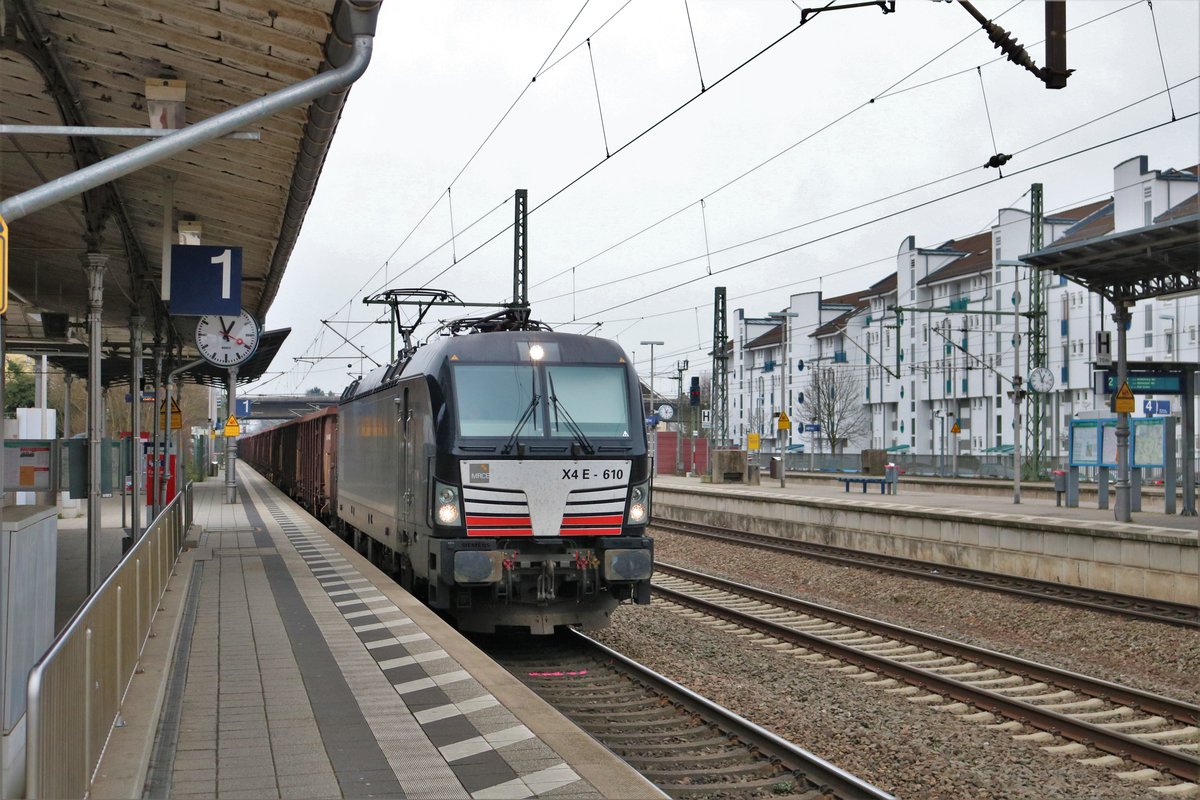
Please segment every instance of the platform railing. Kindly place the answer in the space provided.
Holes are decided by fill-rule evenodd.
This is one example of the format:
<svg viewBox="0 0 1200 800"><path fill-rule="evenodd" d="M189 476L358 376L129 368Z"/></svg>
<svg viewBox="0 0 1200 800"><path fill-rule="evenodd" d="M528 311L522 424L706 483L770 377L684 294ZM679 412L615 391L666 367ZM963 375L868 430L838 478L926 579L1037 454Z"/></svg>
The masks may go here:
<svg viewBox="0 0 1200 800"><path fill-rule="evenodd" d="M190 481L160 513L95 592L76 613L30 672L27 687L26 798L85 798L112 729L120 717L122 705L149 634L151 624L172 573L191 521L193 485Z"/></svg>

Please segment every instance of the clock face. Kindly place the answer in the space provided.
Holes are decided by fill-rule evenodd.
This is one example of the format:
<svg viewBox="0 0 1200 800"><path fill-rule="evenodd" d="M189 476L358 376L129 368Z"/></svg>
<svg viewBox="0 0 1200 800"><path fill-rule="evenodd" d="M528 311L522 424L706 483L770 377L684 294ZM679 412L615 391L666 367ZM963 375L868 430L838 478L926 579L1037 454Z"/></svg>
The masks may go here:
<svg viewBox="0 0 1200 800"><path fill-rule="evenodd" d="M663 404L657 410L660 418L664 420L669 420L673 418L674 414L674 408L667 404Z"/></svg>
<svg viewBox="0 0 1200 800"><path fill-rule="evenodd" d="M1038 367L1033 370L1030 375L1030 387L1035 391L1042 393L1048 392L1052 390L1054 385L1054 380L1052 372L1048 369L1044 367Z"/></svg>
<svg viewBox="0 0 1200 800"><path fill-rule="evenodd" d="M236 366L246 361L256 352L259 341L259 328L257 323L249 313L243 310L239 315L208 315L201 317L196 329L196 345L201 355L212 364L219 366Z"/></svg>

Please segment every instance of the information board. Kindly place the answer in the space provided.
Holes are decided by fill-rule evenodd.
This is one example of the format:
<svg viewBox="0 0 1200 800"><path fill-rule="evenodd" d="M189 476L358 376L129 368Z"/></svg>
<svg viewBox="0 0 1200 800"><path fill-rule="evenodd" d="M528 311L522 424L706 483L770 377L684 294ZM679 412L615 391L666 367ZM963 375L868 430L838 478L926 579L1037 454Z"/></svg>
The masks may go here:
<svg viewBox="0 0 1200 800"><path fill-rule="evenodd" d="M53 459L54 449L52 440L7 440L4 444L4 490L11 491L49 492L56 488L52 481L56 476Z"/></svg>
<svg viewBox="0 0 1200 800"><path fill-rule="evenodd" d="M1099 424L1097 420L1072 420L1070 426L1070 466L1099 466Z"/></svg>
<svg viewBox="0 0 1200 800"><path fill-rule="evenodd" d="M1100 419L1101 435L1101 457L1100 466L1117 467L1117 419Z"/></svg>
<svg viewBox="0 0 1200 800"><path fill-rule="evenodd" d="M1131 466L1136 467L1164 467L1166 423L1163 418L1138 418L1131 420L1133 437L1133 454Z"/></svg>

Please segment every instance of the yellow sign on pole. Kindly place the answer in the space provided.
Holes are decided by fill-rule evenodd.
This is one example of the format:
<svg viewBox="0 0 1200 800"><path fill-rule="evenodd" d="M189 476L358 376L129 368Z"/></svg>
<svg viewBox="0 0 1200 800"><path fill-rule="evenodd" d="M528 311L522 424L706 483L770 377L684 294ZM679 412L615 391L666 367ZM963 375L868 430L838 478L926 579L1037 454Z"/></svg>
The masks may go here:
<svg viewBox="0 0 1200 800"><path fill-rule="evenodd" d="M777 426L778 430L791 430L792 426L790 420L785 411L781 411L778 418Z"/></svg>
<svg viewBox="0 0 1200 800"><path fill-rule="evenodd" d="M234 415L229 415L225 423L224 430L223 432L225 437L234 437L240 435L240 426L237 419Z"/></svg>
<svg viewBox="0 0 1200 800"><path fill-rule="evenodd" d="M747 446L749 451L756 451L760 449L760 435L757 433L749 433L748 436Z"/></svg>
<svg viewBox="0 0 1200 800"><path fill-rule="evenodd" d="M1133 393L1129 386L1128 382L1124 382L1116 394L1115 398L1114 409L1116 413L1123 413L1130 414L1134 412L1135 408L1135 402Z"/></svg>
<svg viewBox="0 0 1200 800"><path fill-rule="evenodd" d="M2 216L0 216L0 314L6 313L8 301L8 228Z"/></svg>
<svg viewBox="0 0 1200 800"><path fill-rule="evenodd" d="M182 427L182 413L177 401L173 397L170 402L170 430L180 430ZM160 427L164 429L168 428L167 417L167 402L165 399L160 405L159 411L160 421Z"/></svg>
<svg viewBox="0 0 1200 800"><path fill-rule="evenodd" d="M956 420L951 429L951 433L956 434L961 433L961 429L959 424Z"/></svg>

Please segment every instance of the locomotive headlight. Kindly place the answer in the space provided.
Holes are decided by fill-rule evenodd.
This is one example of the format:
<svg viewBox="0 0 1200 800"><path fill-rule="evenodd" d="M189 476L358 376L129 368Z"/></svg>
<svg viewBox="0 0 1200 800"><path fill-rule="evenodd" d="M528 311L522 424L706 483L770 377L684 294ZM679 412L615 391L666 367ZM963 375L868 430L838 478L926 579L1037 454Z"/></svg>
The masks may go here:
<svg viewBox="0 0 1200 800"><path fill-rule="evenodd" d="M530 346L528 351L530 359L534 361L539 361L543 359L545 355L544 348L539 344L534 344Z"/></svg>
<svg viewBox="0 0 1200 800"><path fill-rule="evenodd" d="M438 523L445 526L456 526L460 524L461 516L458 488L439 482L435 482L435 518Z"/></svg>
<svg viewBox="0 0 1200 800"><path fill-rule="evenodd" d="M648 521L649 511L649 483L635 484L631 489L626 523L635 525L644 524Z"/></svg>

